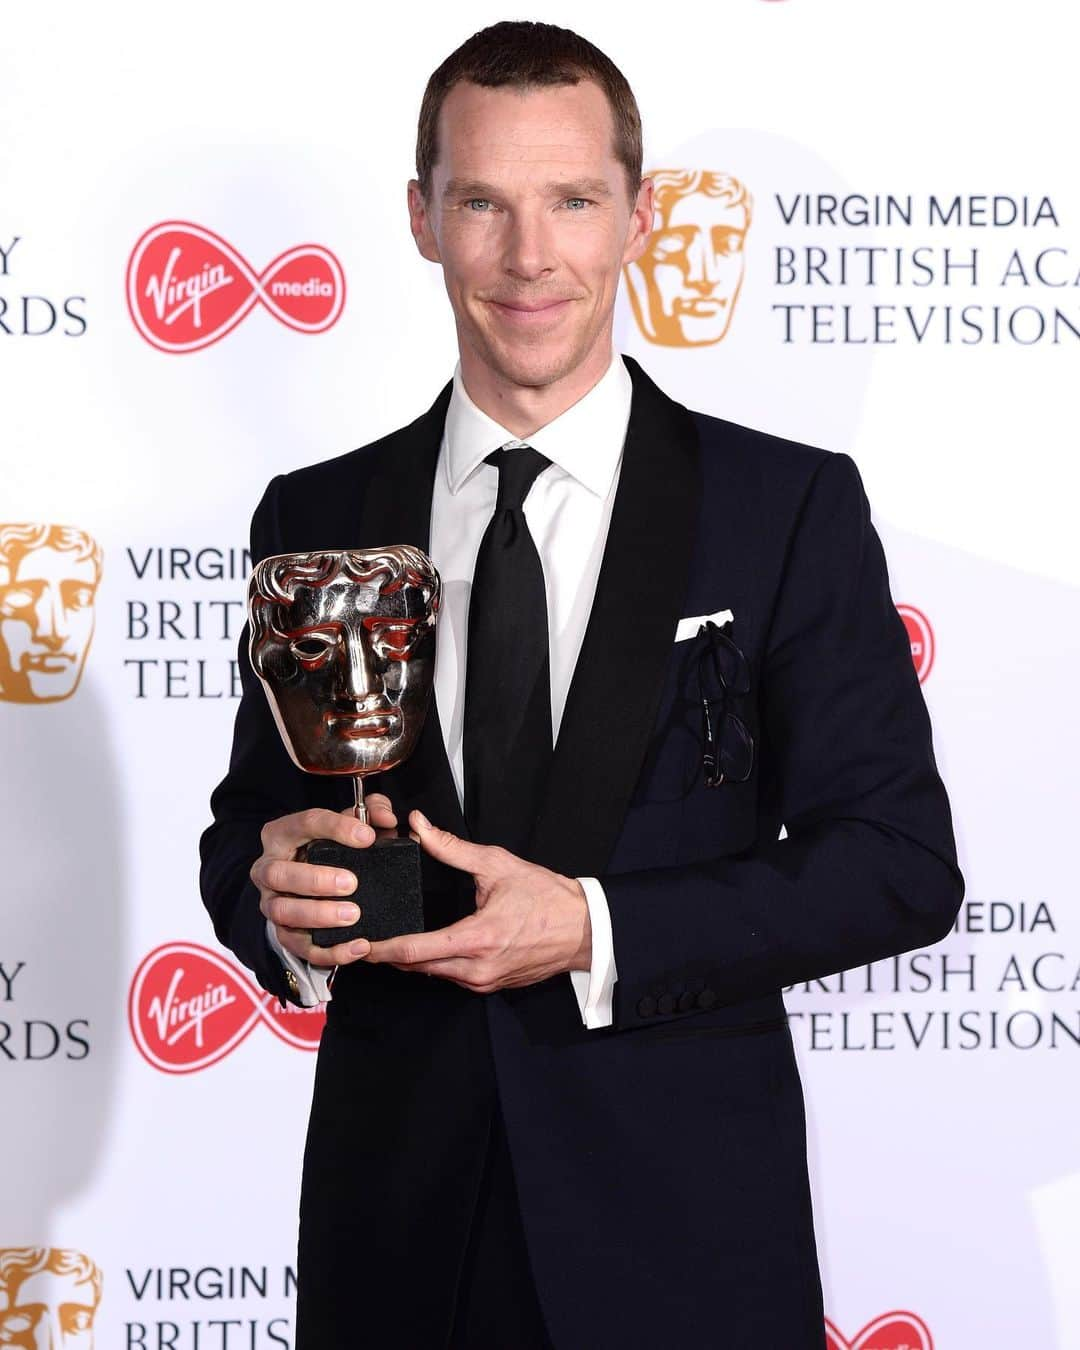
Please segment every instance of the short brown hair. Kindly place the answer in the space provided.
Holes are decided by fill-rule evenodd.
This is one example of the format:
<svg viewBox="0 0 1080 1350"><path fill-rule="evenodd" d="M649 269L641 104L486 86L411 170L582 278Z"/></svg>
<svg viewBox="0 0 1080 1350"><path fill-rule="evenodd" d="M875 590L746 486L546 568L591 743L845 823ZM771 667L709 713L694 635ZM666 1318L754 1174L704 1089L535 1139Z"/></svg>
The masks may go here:
<svg viewBox="0 0 1080 1350"><path fill-rule="evenodd" d="M572 31L544 23L528 21L502 21L477 32L449 56L429 77L420 108L416 149L417 178L424 198L429 199L432 173L438 158L438 119L445 97L457 83L470 82L486 88L573 85L584 79L596 82L606 95L614 120L616 156L625 169L631 198L636 196L642 177L642 135L639 109L626 78L610 59L593 44Z"/></svg>

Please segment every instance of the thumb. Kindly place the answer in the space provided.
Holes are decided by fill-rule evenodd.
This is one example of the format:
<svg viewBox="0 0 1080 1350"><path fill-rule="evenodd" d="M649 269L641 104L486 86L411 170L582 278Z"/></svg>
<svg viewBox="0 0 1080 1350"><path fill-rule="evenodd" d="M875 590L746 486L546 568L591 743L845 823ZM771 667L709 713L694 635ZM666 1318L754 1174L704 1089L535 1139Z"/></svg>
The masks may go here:
<svg viewBox="0 0 1080 1350"><path fill-rule="evenodd" d="M492 846L480 844L463 839L446 830L436 827L418 810L413 809L409 817L409 823L424 851L437 860L456 869L478 876L489 874L492 870L492 854L496 851Z"/></svg>

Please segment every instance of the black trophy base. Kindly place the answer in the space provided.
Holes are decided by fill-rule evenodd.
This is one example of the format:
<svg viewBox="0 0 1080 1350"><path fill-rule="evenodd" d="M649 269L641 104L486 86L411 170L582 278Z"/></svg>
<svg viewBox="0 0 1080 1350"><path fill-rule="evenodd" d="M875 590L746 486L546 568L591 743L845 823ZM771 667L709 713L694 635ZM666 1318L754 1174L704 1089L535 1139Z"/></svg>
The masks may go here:
<svg viewBox="0 0 1080 1350"><path fill-rule="evenodd" d="M328 899L327 903L356 902L361 908L361 918L354 925L312 930L313 945L325 948L357 938L379 940L424 930L419 846L412 838L382 838L368 848L352 848L327 839L314 840L307 845L306 862L351 871L358 879L357 889L351 894Z"/></svg>

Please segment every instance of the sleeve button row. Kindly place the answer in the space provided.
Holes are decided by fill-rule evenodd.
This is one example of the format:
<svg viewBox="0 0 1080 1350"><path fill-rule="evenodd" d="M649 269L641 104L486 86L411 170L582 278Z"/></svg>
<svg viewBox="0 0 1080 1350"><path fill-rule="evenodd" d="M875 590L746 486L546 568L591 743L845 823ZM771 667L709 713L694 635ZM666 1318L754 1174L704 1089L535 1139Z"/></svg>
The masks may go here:
<svg viewBox="0 0 1080 1350"><path fill-rule="evenodd" d="M707 1010L713 1007L717 1001L717 995L714 990L706 988L697 993L685 991L676 998L673 994L665 993L657 997L645 994L638 1002L635 1009L641 1018L651 1017L657 1014L669 1015L677 1010L684 1013L694 1009Z"/></svg>

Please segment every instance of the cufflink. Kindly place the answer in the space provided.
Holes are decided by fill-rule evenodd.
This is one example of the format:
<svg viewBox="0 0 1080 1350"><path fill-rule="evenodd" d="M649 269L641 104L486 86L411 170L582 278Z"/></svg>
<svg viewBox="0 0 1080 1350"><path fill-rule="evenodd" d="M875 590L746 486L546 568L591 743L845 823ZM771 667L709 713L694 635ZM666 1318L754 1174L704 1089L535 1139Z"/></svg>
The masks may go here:
<svg viewBox="0 0 1080 1350"><path fill-rule="evenodd" d="M287 966L284 971L284 975L285 981L290 991L294 995L299 996L299 983L295 972Z"/></svg>

